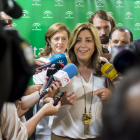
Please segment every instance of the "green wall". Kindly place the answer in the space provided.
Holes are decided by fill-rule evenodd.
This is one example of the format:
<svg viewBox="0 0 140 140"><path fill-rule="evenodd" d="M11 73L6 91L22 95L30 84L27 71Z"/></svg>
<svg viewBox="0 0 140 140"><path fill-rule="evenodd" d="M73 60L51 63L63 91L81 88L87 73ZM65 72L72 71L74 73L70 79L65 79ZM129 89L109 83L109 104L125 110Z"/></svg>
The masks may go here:
<svg viewBox="0 0 140 140"><path fill-rule="evenodd" d="M115 19L118 26L124 26L128 28L132 31L135 40L139 38L140 38L140 1L134 0L14 0L22 7L23 11L23 15L20 19L14 20L14 28L19 30L21 36L31 44L34 51L34 55L37 59L39 53L45 45L44 36L45 33L48 28L53 24L59 22L65 23L69 28L72 32L77 23L87 22L88 18L96 11L102 9L103 9L110 13Z"/></svg>
<svg viewBox="0 0 140 140"><path fill-rule="evenodd" d="M33 49L35 58L37 58L40 51L44 48L45 44L44 35L47 29L53 24L59 22L65 23L69 28L72 32L77 23L87 22L88 18L96 11L102 9L103 9L110 13L115 19L118 26L123 26L128 28L132 31L135 40L139 38L140 38L140 1L134 0L14 0L22 7L23 11L23 15L20 19L14 20L14 28L19 30L19 32L22 38L23 38L31 44ZM33 84L31 78L30 83L30 85Z"/></svg>

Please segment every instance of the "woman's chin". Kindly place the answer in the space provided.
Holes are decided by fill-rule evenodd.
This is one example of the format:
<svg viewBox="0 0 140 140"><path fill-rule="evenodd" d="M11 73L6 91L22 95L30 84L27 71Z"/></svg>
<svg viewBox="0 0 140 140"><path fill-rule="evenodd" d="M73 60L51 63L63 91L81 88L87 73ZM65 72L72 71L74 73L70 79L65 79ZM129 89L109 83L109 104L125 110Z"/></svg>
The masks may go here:
<svg viewBox="0 0 140 140"><path fill-rule="evenodd" d="M56 53L64 53L66 51L62 50L57 50Z"/></svg>

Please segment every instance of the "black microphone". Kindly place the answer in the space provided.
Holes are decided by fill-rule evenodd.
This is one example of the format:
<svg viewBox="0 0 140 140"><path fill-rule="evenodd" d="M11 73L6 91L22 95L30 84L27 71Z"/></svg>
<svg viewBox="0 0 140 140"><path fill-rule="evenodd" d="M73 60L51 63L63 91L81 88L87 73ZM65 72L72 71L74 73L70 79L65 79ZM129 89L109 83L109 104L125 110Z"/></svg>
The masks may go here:
<svg viewBox="0 0 140 140"><path fill-rule="evenodd" d="M61 91L57 93L53 99L54 100L54 104L52 105L56 106L64 94L64 92L61 92Z"/></svg>
<svg viewBox="0 0 140 140"><path fill-rule="evenodd" d="M47 76L49 77L54 74L59 70L63 69L64 67L65 66L61 63L55 63L53 64L49 67L47 68L46 75Z"/></svg>
<svg viewBox="0 0 140 140"><path fill-rule="evenodd" d="M36 71L36 69L41 70L44 68L46 68L52 66L52 64L57 64L55 63L50 62L45 64L44 65L39 67L35 69ZM58 64L60 64L64 67L65 66L61 63Z"/></svg>
<svg viewBox="0 0 140 140"><path fill-rule="evenodd" d="M42 66L37 67L35 70L35 71L38 70L43 70L41 69L49 67L54 63L48 62L50 63L47 63Z"/></svg>
<svg viewBox="0 0 140 140"><path fill-rule="evenodd" d="M46 76L50 77L49 78L49 79L45 86L41 95L41 99L48 91L45 90L50 86L50 85L53 79L53 75L59 70L63 69L64 65L60 63L54 63L49 67L48 68L46 72ZM53 88L52 85L51 88Z"/></svg>

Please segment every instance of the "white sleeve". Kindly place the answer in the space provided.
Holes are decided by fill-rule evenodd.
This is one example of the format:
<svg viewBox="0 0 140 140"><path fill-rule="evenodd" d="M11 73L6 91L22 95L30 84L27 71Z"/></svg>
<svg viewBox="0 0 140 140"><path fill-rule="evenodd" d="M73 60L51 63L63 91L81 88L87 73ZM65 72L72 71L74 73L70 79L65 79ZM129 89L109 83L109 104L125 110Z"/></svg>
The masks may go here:
<svg viewBox="0 0 140 140"><path fill-rule="evenodd" d="M37 74L33 75L33 83L36 84L44 84L46 75L46 70L44 71L45 70L41 70L43 71ZM49 58L51 55L51 54L47 57L42 57L38 59L41 60L47 63L50 62L49 59Z"/></svg>
<svg viewBox="0 0 140 140"><path fill-rule="evenodd" d="M12 140L26 140L28 137L28 135L26 127L20 120L17 114L17 111L14 103L5 103L2 110L0 118L0 122L1 128L2 137L3 139Z"/></svg>
<svg viewBox="0 0 140 140"><path fill-rule="evenodd" d="M42 57L38 59L46 63L51 62L49 60L43 57Z"/></svg>
<svg viewBox="0 0 140 140"><path fill-rule="evenodd" d="M46 75L46 71L47 70L43 71L37 74L33 75L33 80L34 84L44 84Z"/></svg>

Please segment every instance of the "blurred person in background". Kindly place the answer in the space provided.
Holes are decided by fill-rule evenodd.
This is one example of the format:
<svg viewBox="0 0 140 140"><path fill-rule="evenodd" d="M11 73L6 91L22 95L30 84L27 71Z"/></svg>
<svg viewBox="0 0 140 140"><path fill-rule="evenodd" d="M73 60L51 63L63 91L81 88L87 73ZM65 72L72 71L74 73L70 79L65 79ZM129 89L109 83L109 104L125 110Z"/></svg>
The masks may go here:
<svg viewBox="0 0 140 140"><path fill-rule="evenodd" d="M119 28L115 28L111 33L109 42L110 44L111 49L113 47L119 46L123 46L128 44L133 43L133 34L132 33L128 28L124 27L117 27Z"/></svg>
<svg viewBox="0 0 140 140"><path fill-rule="evenodd" d="M104 10L99 10L95 12L88 20L89 23L91 23L97 28L101 43L101 48L105 48L110 51L109 42L109 36L111 32L111 31L117 27L115 21L115 20L109 13ZM103 50L101 50L101 56L104 57L109 60L109 53L103 52Z"/></svg>
<svg viewBox="0 0 140 140"><path fill-rule="evenodd" d="M53 55L59 53L65 53L67 49L67 46L70 35L70 32L68 28L65 24L61 23L56 23L52 25L51 25L46 32L45 35L46 47L45 45L44 51L40 53L38 61L39 60L40 60L46 63L50 62L49 61L49 58ZM51 138L51 131L49 127L48 128L48 123L49 117L47 116L43 118L42 119L38 124L36 128L36 131L35 136L36 140L50 140ZM46 70L45 70L40 73L36 74L33 76L33 80L34 84L40 84L40 85L44 83L44 79L46 76ZM53 92L57 93L58 92L57 88L53 83L52 85L54 88L54 90L50 92L55 93ZM42 108L43 104L43 100L40 100L39 108ZM35 106L34 115L37 111L37 107L35 104ZM72 96L69 96L69 97L71 101ZM59 84L57 83L56 83L57 85ZM65 95L66 97L66 92Z"/></svg>
<svg viewBox="0 0 140 140"><path fill-rule="evenodd" d="M133 43L133 35L132 33L128 28L124 27L119 27L117 28L116 28L111 32L109 42L111 48L119 46L124 46L128 44ZM114 82L113 79L112 81L115 86L116 88L120 82L119 80ZM121 81L122 77L122 74L118 72L118 77Z"/></svg>
<svg viewBox="0 0 140 140"><path fill-rule="evenodd" d="M7 103L9 102L4 103L2 110L0 114L0 139L13 140L25 140L32 134L35 129L36 126L41 119L42 118L47 115L47 116L54 115L56 114L59 109L61 105L61 102L58 103L57 106L53 106L54 101L52 100L51 99L49 103L44 105L36 114L36 115L31 118L31 119L24 123L22 123L18 117L17 111L16 107L14 103ZM51 95L52 98L52 93L46 95L46 98ZM40 92L40 94L42 93L44 86L43 86ZM45 85L47 81L46 79L46 82L43 84ZM39 93L38 94L37 92L38 96L40 96Z"/></svg>
<svg viewBox="0 0 140 140"><path fill-rule="evenodd" d="M3 23L4 27L8 27L12 29L13 29L13 22L12 17L11 17L4 12L2 12L4 11L0 12L0 19ZM34 93L35 91L39 91L42 87L42 85L31 85L33 86L28 86L26 91L25 92L24 96ZM21 121L22 120L25 121L24 115L22 118L21 115L22 116L28 109L27 107L27 110L22 110L21 107L21 103L22 105L21 100L20 102L19 100L15 102L15 104L17 108L18 116L21 117ZM45 64L46 63L40 60L35 60L35 64L38 66L41 66Z"/></svg>
<svg viewBox="0 0 140 140"><path fill-rule="evenodd" d="M49 61L49 58L53 55L59 53L65 53L65 52L67 48L68 41L70 36L70 32L68 28L65 24L61 23L56 23L52 25L48 28L48 29L45 34L45 37L46 45L43 52L40 53L38 61L39 60L40 60L46 63L50 62ZM45 71L40 72L42 73L36 74L33 76L33 80L34 84L43 84L44 82L44 76L46 75L46 71Z"/></svg>
<svg viewBox="0 0 140 140"><path fill-rule="evenodd" d="M48 29L45 34L45 37L46 45L43 52L41 52L39 56L39 60L41 60L47 63L49 58L53 55L57 53L64 53L66 51L67 47L68 40L70 36L70 32L68 28L65 24L61 23L56 23L52 25L48 28Z"/></svg>
<svg viewBox="0 0 140 140"><path fill-rule="evenodd" d="M101 140L139 140L140 138L140 132L139 134L140 126L140 66L138 66L130 69L128 68L129 69L127 73L125 73L124 77L119 86L115 92L110 100L103 105L103 110L102 114L103 122L103 128L101 138Z"/></svg>
<svg viewBox="0 0 140 140"><path fill-rule="evenodd" d="M4 11L0 12L0 20L2 20L4 24L4 26L9 27L13 29L13 22L12 17L11 17L4 12L2 12Z"/></svg>

